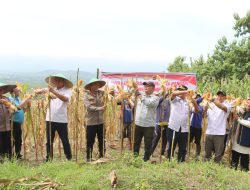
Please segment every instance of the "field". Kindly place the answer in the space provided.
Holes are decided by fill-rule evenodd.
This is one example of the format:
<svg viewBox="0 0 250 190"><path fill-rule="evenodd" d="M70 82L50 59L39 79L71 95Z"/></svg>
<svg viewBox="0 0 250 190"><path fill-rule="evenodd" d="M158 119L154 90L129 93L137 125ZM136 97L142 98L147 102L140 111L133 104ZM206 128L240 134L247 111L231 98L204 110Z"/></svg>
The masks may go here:
<svg viewBox="0 0 250 190"><path fill-rule="evenodd" d="M89 163L85 162L85 152L80 151L78 155L78 161L75 163L75 155L72 161L67 161L63 155L60 156L58 150L56 150L53 162L45 162L41 158L36 160L34 146L27 154L28 159L16 160L12 162L6 161L1 165L0 176L0 188L5 187L7 189L78 189L94 189L112 189L110 181L110 172L115 171L118 177L118 183L115 189L131 190L146 190L150 189L154 190L165 189L243 189L250 189L250 182L249 173L234 170L229 167L227 152L224 158L223 163L219 165L212 162L195 161L194 156L194 146L191 146L191 155L187 157L186 163L178 164L175 159L169 161L163 157L161 163L158 155L159 151L159 146L149 162L144 162L141 156L135 159L126 146L121 156L119 141L115 141L112 147L107 147L106 158ZM143 146L140 153L143 154ZM97 153L94 153L95 159Z"/></svg>
<svg viewBox="0 0 250 190"><path fill-rule="evenodd" d="M165 161L160 164L153 164L149 162L145 163L141 158L133 159L127 152L123 157L113 161L93 165L82 162L77 163L66 161L56 161L49 163L45 163L35 166L33 166L27 163L11 162L6 162L1 165L0 175L0 179L8 179L10 184L6 183L6 189L43 189L40 187L53 187L60 189L111 189L109 175L112 170L116 171L118 178L118 184L116 189L132 189L136 190L149 189L224 189L250 189L250 182L249 173L239 171L235 171L223 165L219 165L209 162L204 163L191 161L186 163L180 164L176 163L176 161ZM14 183L10 180L20 180ZM46 186L46 182L51 185ZM39 185L39 183L44 185L45 186Z"/></svg>

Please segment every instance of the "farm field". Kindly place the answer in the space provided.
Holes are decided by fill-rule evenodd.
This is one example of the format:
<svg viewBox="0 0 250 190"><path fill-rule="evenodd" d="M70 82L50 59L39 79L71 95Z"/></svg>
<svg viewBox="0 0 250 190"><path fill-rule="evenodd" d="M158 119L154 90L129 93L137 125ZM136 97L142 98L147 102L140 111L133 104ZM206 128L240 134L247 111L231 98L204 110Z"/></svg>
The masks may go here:
<svg viewBox="0 0 250 190"><path fill-rule="evenodd" d="M77 163L69 161L54 161L50 163L43 163L35 166L29 163L7 162L1 165L0 176L1 182L5 179L9 179L5 183L7 189L42 189L42 187L49 189L111 189L110 176L111 171L115 170L118 177L118 183L116 189L135 189L139 190L146 189L228 189L249 189L250 185L249 173L239 171L235 171L223 165L220 165L208 162L202 162L188 161L187 163L179 164L175 161L164 161L160 164L153 164L149 162L143 162L141 158L133 159L127 152L123 157L116 160L98 164L88 164L84 162ZM3 182L0 186L3 187ZM17 179L16 183L13 182ZM45 186L39 185L39 183Z"/></svg>

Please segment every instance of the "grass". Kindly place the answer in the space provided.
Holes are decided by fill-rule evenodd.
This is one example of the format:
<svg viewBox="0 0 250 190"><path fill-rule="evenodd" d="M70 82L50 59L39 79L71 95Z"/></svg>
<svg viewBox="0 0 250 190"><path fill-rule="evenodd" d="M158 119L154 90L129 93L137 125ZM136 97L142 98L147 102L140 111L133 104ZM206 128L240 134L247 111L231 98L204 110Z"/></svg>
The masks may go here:
<svg viewBox="0 0 250 190"><path fill-rule="evenodd" d="M44 163L37 166L32 166L27 163L10 162L6 162L0 165L0 179L9 179L14 180L26 177L34 177L42 179L45 176L63 184L59 189L82 189L80 190L89 189L93 190L102 189L111 189L109 178L109 174L112 170L116 170L118 177L118 184L117 189L131 189L135 190L152 189L225 189L250 189L250 178L249 173L234 170L227 167L210 162L192 162L179 164L174 161L170 162L166 161L161 164L144 163L141 158L132 159L131 154L125 154L123 158L111 162L95 165L83 163L78 164L73 162L58 162ZM28 189L28 187L24 185L11 184L6 189Z"/></svg>

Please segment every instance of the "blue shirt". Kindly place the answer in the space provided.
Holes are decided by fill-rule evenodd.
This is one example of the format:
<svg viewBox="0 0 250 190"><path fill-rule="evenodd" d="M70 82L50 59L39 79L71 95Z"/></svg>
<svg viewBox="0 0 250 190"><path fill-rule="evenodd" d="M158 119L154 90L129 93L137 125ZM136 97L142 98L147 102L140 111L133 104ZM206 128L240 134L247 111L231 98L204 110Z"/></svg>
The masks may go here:
<svg viewBox="0 0 250 190"><path fill-rule="evenodd" d="M196 101L198 105L198 110L200 110L196 113L193 112L191 118L192 116L191 121L191 127L196 128L202 128L202 119L203 107L199 105L202 101L203 100L202 98L198 98Z"/></svg>
<svg viewBox="0 0 250 190"><path fill-rule="evenodd" d="M158 104L157 108L156 123L159 124L161 122L169 122L170 112L170 102L168 98L164 99L164 105L162 105L163 103L163 98L161 97L159 102L159 106ZM162 108L163 106L164 114L162 114L162 113Z"/></svg>
<svg viewBox="0 0 250 190"><path fill-rule="evenodd" d="M129 104L125 99L124 102L124 117L123 115L124 119L123 117L124 123L129 124L127 123L132 123L133 119L133 112Z"/></svg>
<svg viewBox="0 0 250 190"><path fill-rule="evenodd" d="M17 110L14 114L14 120L13 118L14 122L15 122L23 124L24 120L24 112L22 108L21 110ZM13 98L15 97L9 97L10 100L14 105L19 106L21 103L21 99L18 97Z"/></svg>

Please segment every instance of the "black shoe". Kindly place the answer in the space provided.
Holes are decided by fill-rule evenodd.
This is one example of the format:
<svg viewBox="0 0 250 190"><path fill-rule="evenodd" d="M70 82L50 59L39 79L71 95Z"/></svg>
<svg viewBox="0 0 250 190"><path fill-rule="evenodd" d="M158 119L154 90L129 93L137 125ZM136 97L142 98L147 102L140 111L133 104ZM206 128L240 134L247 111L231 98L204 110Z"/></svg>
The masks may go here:
<svg viewBox="0 0 250 190"><path fill-rule="evenodd" d="M90 163L92 160L93 159L87 158L86 161L88 163Z"/></svg>
<svg viewBox="0 0 250 190"><path fill-rule="evenodd" d="M22 159L23 155L19 154L17 154L16 158L18 159Z"/></svg>
<svg viewBox="0 0 250 190"><path fill-rule="evenodd" d="M72 160L72 155L68 155L70 156L66 156L66 158L68 161Z"/></svg>
<svg viewBox="0 0 250 190"><path fill-rule="evenodd" d="M46 156L46 158L45 162L51 162L52 160L52 158L48 156Z"/></svg>

